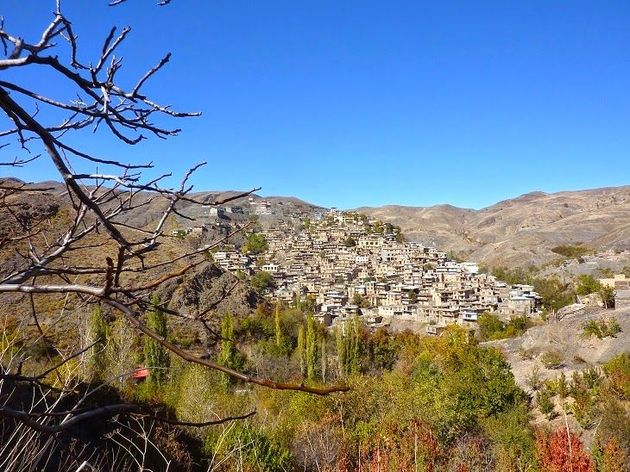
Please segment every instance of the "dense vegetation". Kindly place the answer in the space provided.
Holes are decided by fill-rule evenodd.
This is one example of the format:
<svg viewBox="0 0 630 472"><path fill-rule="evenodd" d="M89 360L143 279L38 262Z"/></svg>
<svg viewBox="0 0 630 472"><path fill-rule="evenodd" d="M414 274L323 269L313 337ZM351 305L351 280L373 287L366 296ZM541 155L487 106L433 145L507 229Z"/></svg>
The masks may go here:
<svg viewBox="0 0 630 472"><path fill-rule="evenodd" d="M629 462L630 433L630 416L626 405L630 397L630 354L626 353L615 357L605 364L602 369L596 368L588 368L580 372L575 371L569 380L563 372L554 378L534 385L538 410L550 420L563 413L571 415L584 429L595 431L595 439L591 452L592 460L585 456L580 460L585 463L572 470L625 471ZM559 468L552 468L549 470L570 470Z"/></svg>
<svg viewBox="0 0 630 472"><path fill-rule="evenodd" d="M495 340L519 336L524 333L527 329L533 325L531 320L525 316L515 316L506 322L502 321L498 315L491 313L484 313L478 318L479 334L482 340Z"/></svg>
<svg viewBox="0 0 630 472"><path fill-rule="evenodd" d="M629 357L623 356L608 363L603 371L577 373L569 383L565 378L536 385L536 407L551 419L557 413L558 397L575 399L568 411L587 429L601 418L594 455L587 453L577 436L531 427L532 399L516 386L509 364L498 350L481 346L466 330L452 326L440 337L421 337L409 332L393 334L380 330L370 334L355 318L330 332L301 310L298 302L294 308L260 306L252 316L238 319L226 314L222 319L218 341L205 347L221 364L281 380L303 381L312 384L344 380L352 389L348 392L322 397L296 392L278 391L239 384L218 373L168 355L150 340L142 343L112 319L107 322L99 309L89 319L87 331L97 333L100 350L89 351L84 375L87 380L98 373L121 368L121 354L132 367L140 363L150 368L150 378L140 385L104 378L126 400L163 406L181 421L197 422L255 411L256 416L220 426L190 428L169 447L177 451L186 450L188 455L178 456L183 470L196 469L193 462L215 470L304 470L533 471L596 470L621 472L627 452L627 430L611 421L615 415L628 421L622 402L628 401ZM517 318L504 324L485 314L480 321L483 338L493 339L522 332L528 324ZM147 322L166 337L179 342L188 338L180 333L175 337L168 330L158 300L153 298L153 307L147 314Z"/></svg>
<svg viewBox="0 0 630 472"><path fill-rule="evenodd" d="M247 234L245 243L243 245L242 249L243 253L247 254L254 255L260 254L267 250L268 244L265 238L262 234L256 232L252 232Z"/></svg>
<svg viewBox="0 0 630 472"><path fill-rule="evenodd" d="M575 290L572 284L561 280L557 277L543 277L535 275L535 268L531 268L527 270L520 268L509 269L504 267L499 267L492 270L492 275L509 284L526 284L533 285L535 290L542 298L542 305L545 310L550 311L557 310L574 302L575 300Z"/></svg>
<svg viewBox="0 0 630 472"><path fill-rule="evenodd" d="M594 250L581 244L577 244L573 245L560 245L553 248L550 251L568 258L577 258L594 253Z"/></svg>

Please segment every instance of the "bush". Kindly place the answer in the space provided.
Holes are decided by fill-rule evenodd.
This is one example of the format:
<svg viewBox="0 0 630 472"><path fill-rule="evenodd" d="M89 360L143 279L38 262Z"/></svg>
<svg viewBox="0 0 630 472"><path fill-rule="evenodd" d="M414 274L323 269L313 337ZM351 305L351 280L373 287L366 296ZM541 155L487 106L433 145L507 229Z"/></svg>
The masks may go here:
<svg viewBox="0 0 630 472"><path fill-rule="evenodd" d="M596 336L598 339L602 339L606 337L615 337L618 333L622 331L621 327L615 318L608 320L603 319L595 320L589 320L583 324L583 336L586 337Z"/></svg>
<svg viewBox="0 0 630 472"><path fill-rule="evenodd" d="M576 287L576 291L578 295L586 295L597 292L601 290L601 285L599 281L590 275L580 275L577 279Z"/></svg>
<svg viewBox="0 0 630 472"><path fill-rule="evenodd" d="M540 389L542 385L542 382L540 376L539 368L536 365L530 372L530 373L527 378L527 382L532 390L536 391Z"/></svg>
<svg viewBox="0 0 630 472"><path fill-rule="evenodd" d="M557 351L547 351L542 354L540 359L544 366L549 369L553 369L557 368L561 366L563 361L563 357L561 353Z"/></svg>
<svg viewBox="0 0 630 472"><path fill-rule="evenodd" d="M243 245L242 249L245 254L249 254L254 255L260 254L267 250L268 244L265 238L262 234L256 233L251 233L247 235L245 244Z"/></svg>
<svg viewBox="0 0 630 472"><path fill-rule="evenodd" d="M230 470L236 470L244 462L248 467L244 470L276 471L293 470L294 464L293 454L279 441L262 431L255 429L247 422L242 423L236 422L233 427L219 437L214 432L208 435L204 443L204 448L206 453L227 464Z"/></svg>
<svg viewBox="0 0 630 472"><path fill-rule="evenodd" d="M264 293L268 289L273 289L276 287L276 283L272 275L268 272L263 271L259 271L254 274L251 279L251 286L259 293Z"/></svg>
<svg viewBox="0 0 630 472"><path fill-rule="evenodd" d="M541 469L548 472L592 472L594 468L592 461L576 434L561 428L550 434L540 431L537 436L537 446Z"/></svg>
<svg viewBox="0 0 630 472"><path fill-rule="evenodd" d="M536 396L536 401L539 409L548 419L552 419L557 415L555 411L555 405L552 399L552 392L548 388L544 388L539 390Z"/></svg>
<svg viewBox="0 0 630 472"><path fill-rule="evenodd" d="M597 396L589 390L582 390L574 394L574 401L571 407L575 418L582 427L589 430L595 423L597 412Z"/></svg>
<svg viewBox="0 0 630 472"><path fill-rule="evenodd" d="M525 316L519 316L511 318L507 323L501 321L497 315L492 313L484 313L478 318L479 334L482 340L494 340L520 336L532 325L531 321Z"/></svg>
<svg viewBox="0 0 630 472"><path fill-rule="evenodd" d="M609 360L603 367L608 379L610 389L622 400L630 400L630 353L623 353Z"/></svg>
<svg viewBox="0 0 630 472"><path fill-rule="evenodd" d="M575 258L595 253L594 252L593 249L587 247L581 244L574 245L560 245L553 248L550 251L568 258Z"/></svg>

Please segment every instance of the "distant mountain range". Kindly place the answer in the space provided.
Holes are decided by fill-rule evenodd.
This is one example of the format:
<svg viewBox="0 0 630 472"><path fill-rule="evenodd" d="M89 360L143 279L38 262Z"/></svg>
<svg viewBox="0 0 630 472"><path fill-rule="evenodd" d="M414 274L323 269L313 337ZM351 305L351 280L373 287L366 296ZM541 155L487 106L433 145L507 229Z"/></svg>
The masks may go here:
<svg viewBox="0 0 630 472"><path fill-rule="evenodd" d="M392 205L380 207L363 207L356 210L371 217L400 226L409 239L436 246L447 251L452 251L460 257L492 266L501 265L527 267L531 265L539 266L559 257L551 249L558 246L582 244L598 251L630 251L630 186L554 193L534 192L501 202L480 210L463 209L448 205L439 205L431 207L409 207Z"/></svg>
<svg viewBox="0 0 630 472"><path fill-rule="evenodd" d="M391 205L380 207L362 207L355 210L371 217L400 226L408 239L450 251L460 258L479 262L484 265L518 267L541 266L560 257L551 250L557 246L582 244L598 252L609 251L626 251L630 260L630 185L626 186L554 193L533 192L478 210L460 208L449 205L438 205L430 207L414 207ZM264 218L269 220L295 218L323 212L322 208L292 197L261 197L254 194L252 201L266 201L273 215ZM156 202L129 216L135 224L148 225L158 218L166 202ZM193 194L198 201L210 202L234 195L233 191L205 191ZM66 187L54 181L35 184L39 187L52 187L51 194L63 201ZM193 217L203 217L203 209L184 203L179 210ZM230 205L243 205L249 214L253 207L248 198L230 203ZM33 206L37 199L28 202Z"/></svg>

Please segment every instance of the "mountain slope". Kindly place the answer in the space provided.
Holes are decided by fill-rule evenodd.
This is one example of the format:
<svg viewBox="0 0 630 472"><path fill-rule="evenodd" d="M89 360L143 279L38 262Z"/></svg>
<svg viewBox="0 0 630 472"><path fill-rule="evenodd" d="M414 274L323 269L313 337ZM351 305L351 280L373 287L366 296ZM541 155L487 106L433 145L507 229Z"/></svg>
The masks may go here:
<svg viewBox="0 0 630 472"><path fill-rule="evenodd" d="M526 266L543 264L557 257L551 250L555 246L580 243L598 250L630 250L630 186L555 193L535 192L501 202L480 210L471 210L442 205L427 208L391 206L357 209L369 216L400 226L410 239L437 246L445 250L451 250L463 257L490 265Z"/></svg>
<svg viewBox="0 0 630 472"><path fill-rule="evenodd" d="M451 205L438 205L430 207L409 207L393 205L373 208L365 207L356 210L373 218L400 226L408 239L450 251L465 259L476 261L488 266L541 266L560 257L550 250L558 245L572 245L581 243L600 252L609 250L630 252L630 186L555 193L534 192L500 202L480 210L458 208ZM223 219L228 224L238 224L250 219L263 201L268 211L261 219L261 224L271 223L279 219L296 222L306 215L321 213L324 209L292 197L262 197L253 195L229 204L242 207L243 213L229 215ZM128 223L143 226L151 226L163 211L167 201L160 200L152 203L127 216ZM195 218L196 222L180 219L175 224L187 226L211 222L206 208L183 202L177 208L183 214ZM43 182L35 186L53 187L46 195L52 195L59 204L67 204L66 187L54 182ZM210 202L237 194L232 191L205 191L192 194L198 201ZM35 199L23 203L30 207L38 205ZM0 179L8 182L21 183L13 179ZM37 213L43 209L35 208L28 211ZM3 230L0 221L0 236Z"/></svg>

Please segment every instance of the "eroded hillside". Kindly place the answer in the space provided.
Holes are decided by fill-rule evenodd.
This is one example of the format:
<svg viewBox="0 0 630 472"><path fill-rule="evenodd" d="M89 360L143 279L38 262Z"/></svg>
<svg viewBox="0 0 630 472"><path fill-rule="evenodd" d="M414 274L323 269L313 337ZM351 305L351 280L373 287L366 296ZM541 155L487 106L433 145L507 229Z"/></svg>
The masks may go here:
<svg viewBox="0 0 630 472"><path fill-rule="evenodd" d="M492 266L501 265L527 267L531 265L541 266L559 257L550 249L562 245L583 244L598 251L630 251L630 186L619 187L549 194L538 192L527 194L514 199L506 200L480 210L461 209L448 205L441 205L427 208L391 206L357 209L370 216L400 226L409 238L454 252L461 257Z"/></svg>

